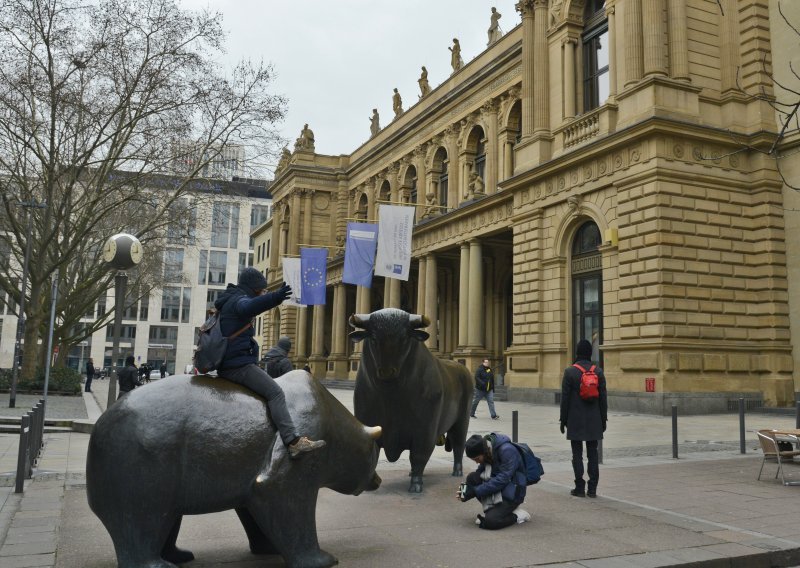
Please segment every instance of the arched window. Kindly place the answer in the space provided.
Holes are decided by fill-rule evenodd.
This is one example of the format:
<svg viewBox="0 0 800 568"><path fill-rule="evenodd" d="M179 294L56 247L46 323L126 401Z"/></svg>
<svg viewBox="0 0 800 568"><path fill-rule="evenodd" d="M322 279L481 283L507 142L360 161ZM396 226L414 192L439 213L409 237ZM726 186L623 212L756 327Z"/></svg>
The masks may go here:
<svg viewBox="0 0 800 568"><path fill-rule="evenodd" d="M573 335L572 348L574 349L580 339L586 339L592 343L592 361L602 365L602 355L598 349L602 343L602 325L603 315L602 292L602 270L601 255L598 248L601 243L600 232L596 224L590 221L584 224L578 229L572 244L571 270L572 276L572 301Z"/></svg>
<svg viewBox="0 0 800 568"><path fill-rule="evenodd" d="M434 156L432 168L433 174L438 187L438 203L440 206L447 207L448 195L448 157L444 148L440 147ZM445 209L440 209L441 214L445 212Z"/></svg>
<svg viewBox="0 0 800 568"><path fill-rule="evenodd" d="M484 182L486 182L485 173L485 166L486 158L484 141L482 139L477 142L475 159L474 166L477 173Z"/></svg>
<svg viewBox="0 0 800 568"><path fill-rule="evenodd" d="M584 11L584 31L582 35L583 56L584 104L584 113L602 105L609 96L609 42L608 23L605 13L604 0L586 0Z"/></svg>

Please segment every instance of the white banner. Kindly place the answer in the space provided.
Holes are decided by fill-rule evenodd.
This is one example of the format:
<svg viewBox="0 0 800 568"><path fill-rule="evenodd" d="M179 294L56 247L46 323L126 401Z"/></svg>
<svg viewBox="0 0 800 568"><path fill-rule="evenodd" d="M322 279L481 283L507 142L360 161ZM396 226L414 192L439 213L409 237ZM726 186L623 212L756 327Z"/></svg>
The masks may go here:
<svg viewBox="0 0 800 568"><path fill-rule="evenodd" d="M381 204L379 209L378 240L374 275L408 281L409 278L413 221L415 208L411 206L396 206Z"/></svg>
<svg viewBox="0 0 800 568"><path fill-rule="evenodd" d="M283 257L282 261L284 281L292 288L292 293L291 297L284 301L283 305L299 307L305 308L306 306L300 303L301 289L301 258L293 258Z"/></svg>

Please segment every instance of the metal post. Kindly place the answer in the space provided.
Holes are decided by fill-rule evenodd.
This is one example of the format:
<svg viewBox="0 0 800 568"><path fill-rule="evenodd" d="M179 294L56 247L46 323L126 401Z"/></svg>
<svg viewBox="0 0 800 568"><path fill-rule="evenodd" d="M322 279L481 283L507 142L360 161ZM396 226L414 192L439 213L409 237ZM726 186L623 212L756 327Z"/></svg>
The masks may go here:
<svg viewBox="0 0 800 568"><path fill-rule="evenodd" d="M28 220L27 227L26 247L23 265L22 279L20 291L19 314L17 321L16 338L14 348L14 356L12 364L12 374L9 404L9 408L15 408L17 386L21 354L21 345L24 332L25 322L25 306L29 260L31 252L32 230L33 217L30 211L27 211Z"/></svg>
<svg viewBox="0 0 800 568"><path fill-rule="evenodd" d="M512 440L514 443L518 442L518 410L513 410L512 413Z"/></svg>
<svg viewBox="0 0 800 568"><path fill-rule="evenodd" d="M49 329L47 349L47 359L45 365L44 397L44 401L46 404L47 398L51 364L53 343L53 339L55 315L58 291L58 282L60 271L57 269L55 273L52 285L52 292L51 307Z"/></svg>
<svg viewBox="0 0 800 568"><path fill-rule="evenodd" d="M20 434L18 453L18 458L16 474L15 493L22 493L27 472L27 453L29 449L28 438L30 429L28 416L23 415L21 419Z"/></svg>
<svg viewBox="0 0 800 568"><path fill-rule="evenodd" d="M672 435L673 457L674 459L678 459L678 409L677 405L672 405Z"/></svg>
<svg viewBox="0 0 800 568"><path fill-rule="evenodd" d="M740 445L740 454L746 454L745 441L745 402L744 398L739 398L739 423Z"/></svg>
<svg viewBox="0 0 800 568"><path fill-rule="evenodd" d="M119 270L115 277L115 311L113 341L111 367L112 371L109 381L107 408L110 408L117 398L117 390L118 370L116 365L119 355L119 347L121 331L121 327L127 283L127 275L125 271Z"/></svg>

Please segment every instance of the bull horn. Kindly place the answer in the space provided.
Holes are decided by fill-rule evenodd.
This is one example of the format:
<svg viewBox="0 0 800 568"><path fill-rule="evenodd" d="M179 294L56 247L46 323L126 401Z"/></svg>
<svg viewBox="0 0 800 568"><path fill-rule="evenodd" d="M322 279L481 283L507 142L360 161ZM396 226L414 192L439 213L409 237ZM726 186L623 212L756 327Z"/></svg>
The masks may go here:
<svg viewBox="0 0 800 568"><path fill-rule="evenodd" d="M424 315L413 314L409 316L409 322L412 329L424 328L430 326L430 321L428 317Z"/></svg>
<svg viewBox="0 0 800 568"><path fill-rule="evenodd" d="M352 327L356 328L356 327L364 329L369 321L371 314L352 314L349 319L349 323Z"/></svg>
<svg viewBox="0 0 800 568"><path fill-rule="evenodd" d="M370 426L363 426L365 433L370 436L374 440L378 440L382 434L382 427L380 426L368 427Z"/></svg>

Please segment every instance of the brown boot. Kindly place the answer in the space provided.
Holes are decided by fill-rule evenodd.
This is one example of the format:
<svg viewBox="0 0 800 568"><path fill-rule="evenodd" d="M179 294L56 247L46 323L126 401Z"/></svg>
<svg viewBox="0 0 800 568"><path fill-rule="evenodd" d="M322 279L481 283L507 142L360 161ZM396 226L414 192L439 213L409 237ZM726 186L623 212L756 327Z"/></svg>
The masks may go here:
<svg viewBox="0 0 800 568"><path fill-rule="evenodd" d="M304 436L299 438L292 444L288 446L290 458L294 459L305 453L319 449L325 446L326 442L322 440L313 441Z"/></svg>

